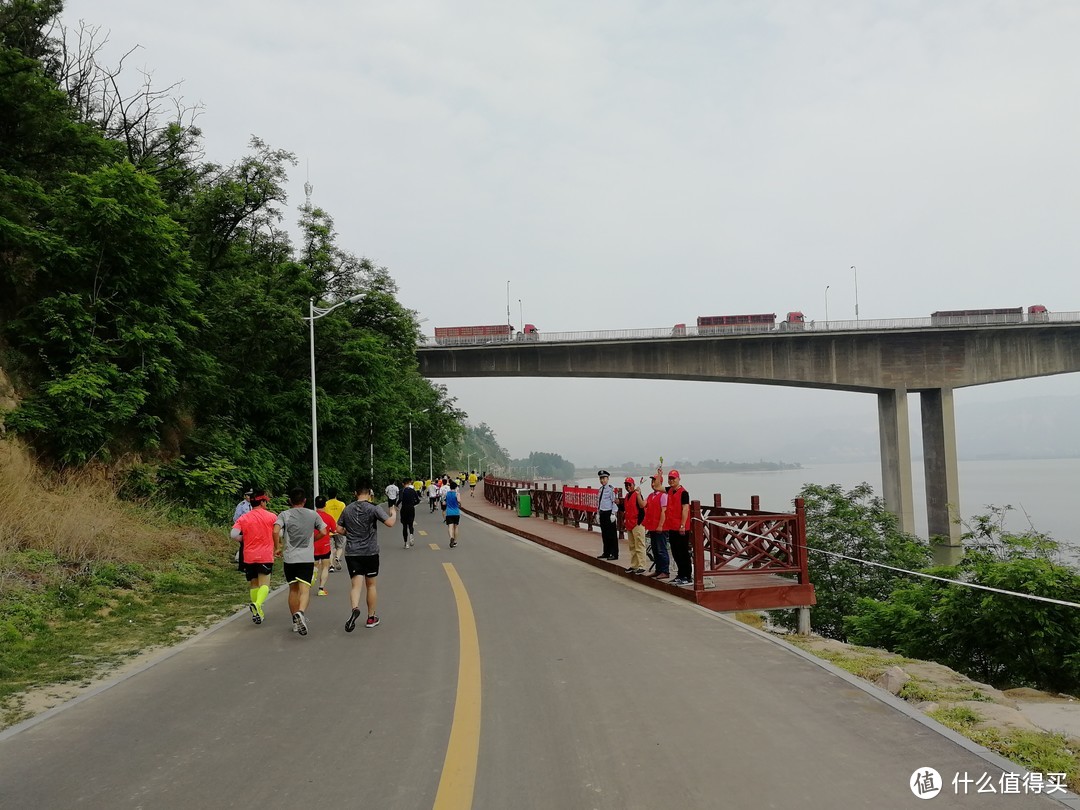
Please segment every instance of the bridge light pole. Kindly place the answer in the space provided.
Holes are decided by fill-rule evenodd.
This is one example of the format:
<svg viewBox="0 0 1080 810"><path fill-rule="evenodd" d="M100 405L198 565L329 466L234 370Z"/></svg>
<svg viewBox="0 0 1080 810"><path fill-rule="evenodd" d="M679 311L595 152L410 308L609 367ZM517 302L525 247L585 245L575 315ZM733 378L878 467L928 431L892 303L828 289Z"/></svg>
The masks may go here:
<svg viewBox="0 0 1080 810"><path fill-rule="evenodd" d="M829 327L828 300L828 292L830 288L830 285L826 285L824 292L824 296L825 316L826 329L830 328Z"/></svg>
<svg viewBox="0 0 1080 810"><path fill-rule="evenodd" d="M858 288L857 279L857 266L850 266L854 274L855 307L855 316L857 323L859 320Z"/></svg>
<svg viewBox="0 0 1080 810"><path fill-rule="evenodd" d="M343 305L356 303L364 299L367 293L359 293L328 308L316 307L314 297L309 299L309 315L305 320L309 320L310 349L311 393L312 458L313 462L313 489L311 495L313 504L315 498L319 493L319 468L316 389L316 366L314 320L323 317Z"/></svg>
<svg viewBox="0 0 1080 810"><path fill-rule="evenodd" d="M410 415L409 422L409 450L410 472L410 480L414 480L413 461L413 423ZM429 409L424 409L419 412L422 413L428 413Z"/></svg>

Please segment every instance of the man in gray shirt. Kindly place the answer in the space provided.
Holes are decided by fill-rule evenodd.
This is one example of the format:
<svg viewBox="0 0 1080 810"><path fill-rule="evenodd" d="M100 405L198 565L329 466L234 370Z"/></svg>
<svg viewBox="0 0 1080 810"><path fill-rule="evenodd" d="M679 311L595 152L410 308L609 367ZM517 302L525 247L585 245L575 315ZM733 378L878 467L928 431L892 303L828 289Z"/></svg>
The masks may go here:
<svg viewBox="0 0 1080 810"><path fill-rule="evenodd" d="M382 507L372 503L372 483L368 480L361 480L355 488L355 500L346 506L338 522L339 532L346 535L345 558L351 582L350 595L352 610L345 626L346 632L352 632L361 613L359 605L361 588L366 586L366 602L368 617L365 626L370 629L381 623L376 613L377 596L376 581L379 571L379 549L376 526L381 523L389 528L396 524L396 508L391 505L388 514Z"/></svg>
<svg viewBox="0 0 1080 810"><path fill-rule="evenodd" d="M288 604L292 614L294 631L306 636L308 630L305 614L308 605L314 570L314 542L317 536L324 537L328 531L327 524L315 511L305 508L306 494L302 488L294 488L289 493L290 508L279 514L273 528L275 555L282 554L285 578L289 585Z"/></svg>

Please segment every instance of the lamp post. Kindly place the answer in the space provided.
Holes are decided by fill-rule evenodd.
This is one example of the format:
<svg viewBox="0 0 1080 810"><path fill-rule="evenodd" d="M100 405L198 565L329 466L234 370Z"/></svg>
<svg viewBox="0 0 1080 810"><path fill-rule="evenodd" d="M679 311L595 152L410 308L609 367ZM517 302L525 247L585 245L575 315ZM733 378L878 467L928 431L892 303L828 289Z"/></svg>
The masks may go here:
<svg viewBox="0 0 1080 810"><path fill-rule="evenodd" d="M856 266L850 266L854 274L855 307L855 316L857 323L859 320L858 288L857 279L857 270Z"/></svg>
<svg viewBox="0 0 1080 810"><path fill-rule="evenodd" d="M429 444L429 480L434 480L433 471L433 449Z"/></svg>
<svg viewBox="0 0 1080 810"><path fill-rule="evenodd" d="M319 493L319 468L317 418L317 409L315 363L314 320L323 317L339 307L351 303L356 303L365 297L366 293L362 293L353 296L330 307L326 308L316 307L314 303L314 297L309 299L309 323L310 345L311 388L312 455L313 459L313 490L311 494L312 502Z"/></svg>
<svg viewBox="0 0 1080 810"><path fill-rule="evenodd" d="M467 453L467 458L466 473L467 473L472 470L471 469L471 459L474 454L470 453L468 455Z"/></svg>
<svg viewBox="0 0 1080 810"><path fill-rule="evenodd" d="M411 415L409 421L409 450L410 472L410 480L414 480L413 461L413 438L412 429L413 425ZM418 413L427 413L430 409L423 409Z"/></svg>
<svg viewBox="0 0 1080 810"><path fill-rule="evenodd" d="M826 329L830 328L829 327L828 302L828 292L831 285L826 285L824 292L825 313L825 317Z"/></svg>

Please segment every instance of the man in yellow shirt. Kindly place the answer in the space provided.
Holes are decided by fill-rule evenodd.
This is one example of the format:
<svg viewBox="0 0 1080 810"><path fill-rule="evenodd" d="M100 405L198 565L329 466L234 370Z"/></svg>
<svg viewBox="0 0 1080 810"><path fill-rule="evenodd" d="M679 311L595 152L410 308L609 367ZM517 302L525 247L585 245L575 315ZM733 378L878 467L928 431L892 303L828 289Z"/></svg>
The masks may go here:
<svg viewBox="0 0 1080 810"><path fill-rule="evenodd" d="M468 477L468 481L470 492L470 497L475 497L475 490L478 480L478 475L474 470L470 470Z"/></svg>
<svg viewBox="0 0 1080 810"><path fill-rule="evenodd" d="M345 503L339 500L337 490L329 487L326 492L327 500L324 508L333 518L336 524L345 508ZM344 535L334 534L332 538L332 563L328 571L333 572L341 569L342 565L341 559L344 548L345 540Z"/></svg>

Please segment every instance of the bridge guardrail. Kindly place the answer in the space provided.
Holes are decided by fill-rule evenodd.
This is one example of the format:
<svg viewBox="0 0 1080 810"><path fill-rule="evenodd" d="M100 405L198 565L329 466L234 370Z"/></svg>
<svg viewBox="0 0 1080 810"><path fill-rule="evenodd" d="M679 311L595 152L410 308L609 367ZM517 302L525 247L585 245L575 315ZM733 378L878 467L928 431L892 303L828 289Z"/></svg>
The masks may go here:
<svg viewBox="0 0 1080 810"><path fill-rule="evenodd" d="M788 335L804 333L876 331L898 329L943 329L976 326L1006 326L1013 328L1044 326L1048 323L1080 323L1080 312L1051 312L1032 320L1021 322L1009 322L998 316L969 316L933 319L929 317L898 319L809 321L794 329L779 325L775 327L739 326L720 327L712 326L701 328L689 325L674 333L673 327L597 331L543 332L530 335L528 340L506 339L493 340L490 336L443 338L436 342L433 337L424 336L423 348L449 348L459 346L494 345L526 345L534 343L549 343L638 340L643 339L678 339L700 337L760 335Z"/></svg>

